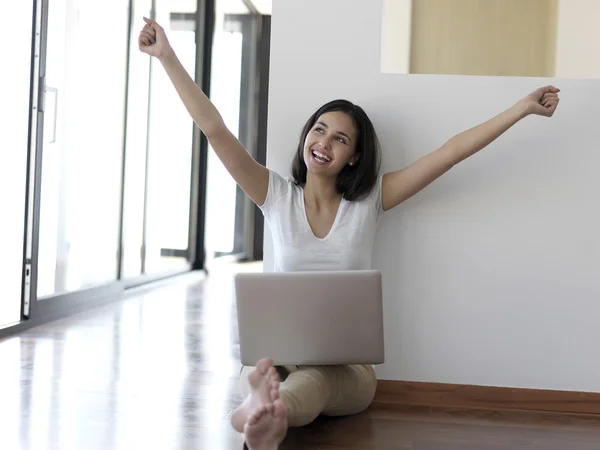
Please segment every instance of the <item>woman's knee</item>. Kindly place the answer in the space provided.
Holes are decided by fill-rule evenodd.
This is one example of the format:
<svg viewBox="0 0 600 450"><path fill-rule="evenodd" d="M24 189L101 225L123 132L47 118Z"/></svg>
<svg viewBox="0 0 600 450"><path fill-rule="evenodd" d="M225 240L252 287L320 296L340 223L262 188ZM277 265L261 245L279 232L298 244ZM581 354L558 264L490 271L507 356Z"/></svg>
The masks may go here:
<svg viewBox="0 0 600 450"><path fill-rule="evenodd" d="M287 411L287 421L289 427L301 427L311 423L321 414L323 406L314 401L308 401L297 396L298 393L290 390L282 390L280 393L280 399L285 404Z"/></svg>
<svg viewBox="0 0 600 450"><path fill-rule="evenodd" d="M353 365L339 368L335 394L323 412L324 415L336 416L343 415L350 415L362 412L368 408L372 402L375 396L377 384L377 379L375 371L371 365Z"/></svg>
<svg viewBox="0 0 600 450"><path fill-rule="evenodd" d="M369 407L375 397L377 385L377 377L372 365L357 365L350 367L353 369L355 376L355 387L358 394L357 405L361 412Z"/></svg>
<svg viewBox="0 0 600 450"><path fill-rule="evenodd" d="M289 426L296 427L306 425L315 420L322 412L332 395L332 382L331 377L326 367L312 367L302 366L291 371L288 377L280 386L280 397L286 406L288 411L288 422Z"/></svg>

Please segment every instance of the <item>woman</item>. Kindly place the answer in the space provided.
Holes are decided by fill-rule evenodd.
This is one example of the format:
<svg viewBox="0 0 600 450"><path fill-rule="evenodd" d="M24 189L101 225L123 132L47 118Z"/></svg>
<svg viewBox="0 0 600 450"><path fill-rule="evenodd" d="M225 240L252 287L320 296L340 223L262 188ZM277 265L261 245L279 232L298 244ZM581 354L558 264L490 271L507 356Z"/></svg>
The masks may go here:
<svg viewBox="0 0 600 450"><path fill-rule="evenodd" d="M139 45L141 51L157 58L163 66L192 118L209 140L213 149L236 182L262 211L273 234L275 271L308 270L347 270L371 268L371 253L377 223L382 214L414 195L460 162L484 148L520 120L532 114L551 117L559 104L558 89L549 86L538 89L489 121L453 137L440 148L401 170L379 175L379 146L373 125L360 107L344 100L337 100L324 105L310 117L304 128L293 163L293 180L287 180L256 162L227 128L215 107L187 73L177 58L163 30L155 21L144 18L146 24L140 34ZM242 368L242 385L248 397L232 416L232 424L237 431L244 432L251 448L274 448L283 437L288 426L301 426L309 423L320 414L339 415L355 414L366 409L375 395L376 377L371 366L299 367L274 368L270 360L264 359L254 368Z"/></svg>

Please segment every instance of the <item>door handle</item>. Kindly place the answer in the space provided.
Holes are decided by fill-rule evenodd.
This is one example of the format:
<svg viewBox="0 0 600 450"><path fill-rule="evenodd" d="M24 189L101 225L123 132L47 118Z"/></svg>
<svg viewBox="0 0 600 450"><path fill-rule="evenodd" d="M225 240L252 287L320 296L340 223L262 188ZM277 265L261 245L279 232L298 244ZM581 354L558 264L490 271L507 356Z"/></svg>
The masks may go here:
<svg viewBox="0 0 600 450"><path fill-rule="evenodd" d="M49 87L47 85L45 89L46 93L50 92L54 93L55 97L54 102L53 121L52 132L52 137L49 141L49 143L54 143L56 140L57 115L58 109L57 110L58 99L58 89L53 87ZM47 104L47 100L45 103Z"/></svg>

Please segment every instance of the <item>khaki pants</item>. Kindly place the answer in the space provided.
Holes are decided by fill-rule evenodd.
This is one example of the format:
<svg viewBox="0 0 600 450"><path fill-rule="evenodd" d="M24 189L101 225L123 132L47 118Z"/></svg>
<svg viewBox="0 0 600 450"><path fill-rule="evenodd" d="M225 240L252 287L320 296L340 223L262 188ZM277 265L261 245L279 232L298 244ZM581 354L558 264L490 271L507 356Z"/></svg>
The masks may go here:
<svg viewBox="0 0 600 450"><path fill-rule="evenodd" d="M320 415L335 416L353 415L366 410L374 398L377 381L375 371L371 365L345 365L341 366L285 366L289 373L287 377L280 385L280 397L288 409L288 426L293 427L299 427L309 424ZM248 377L254 367L243 366L240 377L242 395L247 396L250 392Z"/></svg>

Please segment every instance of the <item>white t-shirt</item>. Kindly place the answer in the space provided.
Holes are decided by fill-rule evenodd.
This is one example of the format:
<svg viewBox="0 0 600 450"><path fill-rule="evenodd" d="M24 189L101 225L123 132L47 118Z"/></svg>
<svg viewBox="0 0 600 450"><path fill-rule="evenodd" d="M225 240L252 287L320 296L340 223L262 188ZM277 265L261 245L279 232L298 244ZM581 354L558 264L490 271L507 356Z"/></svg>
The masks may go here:
<svg viewBox="0 0 600 450"><path fill-rule="evenodd" d="M333 225L328 235L323 238L316 237L311 229L307 218L302 187L270 170L268 193L264 203L260 208L271 231L274 248L274 272L326 270L336 271L347 270L366 270L371 269L372 250L378 222L383 213L381 194L382 175L378 177L377 182L368 196L359 201L349 201L342 199Z"/></svg>

